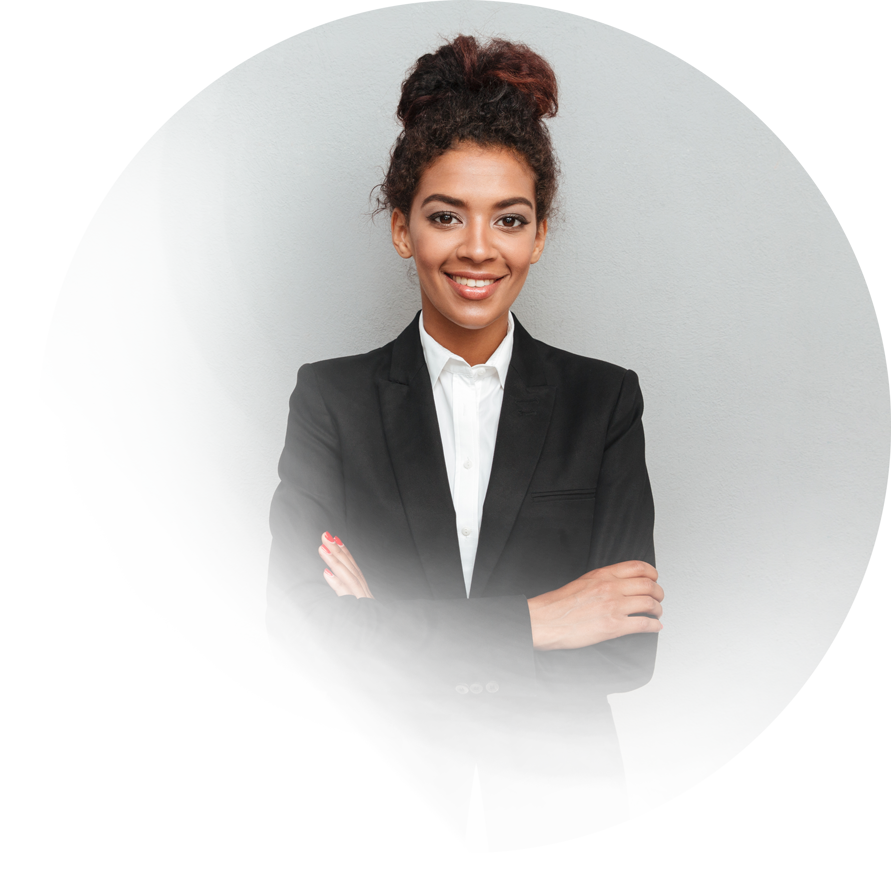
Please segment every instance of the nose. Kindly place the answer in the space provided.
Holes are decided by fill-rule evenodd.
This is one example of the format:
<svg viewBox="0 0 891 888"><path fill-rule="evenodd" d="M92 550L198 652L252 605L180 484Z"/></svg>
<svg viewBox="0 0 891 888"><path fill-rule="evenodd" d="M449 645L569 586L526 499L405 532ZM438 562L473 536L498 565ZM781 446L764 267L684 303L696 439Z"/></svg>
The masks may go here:
<svg viewBox="0 0 891 888"><path fill-rule="evenodd" d="M494 243L494 234L487 219L470 219L463 230L464 236L458 248L458 257L476 264L481 264L496 257L496 251Z"/></svg>

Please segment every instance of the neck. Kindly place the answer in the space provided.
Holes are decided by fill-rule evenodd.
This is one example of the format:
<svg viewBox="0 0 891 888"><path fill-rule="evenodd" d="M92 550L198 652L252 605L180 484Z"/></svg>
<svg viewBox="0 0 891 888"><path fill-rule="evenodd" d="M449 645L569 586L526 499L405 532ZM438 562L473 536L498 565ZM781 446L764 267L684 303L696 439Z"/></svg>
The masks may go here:
<svg viewBox="0 0 891 888"><path fill-rule="evenodd" d="M457 325L442 316L431 306L429 310L425 299L423 321L426 332L441 345L454 354L462 358L471 366L485 363L497 349L504 339L508 331L508 312L485 327L477 329L469 329Z"/></svg>

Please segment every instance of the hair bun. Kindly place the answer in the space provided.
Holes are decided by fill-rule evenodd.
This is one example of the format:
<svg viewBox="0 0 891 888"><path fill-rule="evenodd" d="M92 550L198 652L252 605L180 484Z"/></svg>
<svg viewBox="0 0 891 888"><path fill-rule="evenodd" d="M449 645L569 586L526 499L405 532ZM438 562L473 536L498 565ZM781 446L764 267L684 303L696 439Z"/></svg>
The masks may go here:
<svg viewBox="0 0 891 888"><path fill-rule="evenodd" d="M433 53L422 55L403 83L397 116L407 129L430 107L442 103L461 102L462 97L484 98L495 106L505 99L521 99L526 111L536 120L555 116L558 110L556 77L550 65L528 46L496 38L482 45L472 36L460 35Z"/></svg>

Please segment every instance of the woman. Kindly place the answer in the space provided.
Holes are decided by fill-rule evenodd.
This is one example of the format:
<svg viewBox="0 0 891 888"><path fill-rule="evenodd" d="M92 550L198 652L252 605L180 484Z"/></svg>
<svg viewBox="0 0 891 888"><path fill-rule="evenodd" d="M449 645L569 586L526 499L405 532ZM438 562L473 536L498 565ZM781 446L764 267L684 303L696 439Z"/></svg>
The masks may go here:
<svg viewBox="0 0 891 888"><path fill-rule="evenodd" d="M380 202L390 211L393 244L400 256L414 260L421 292L421 312L396 340L367 354L304 365L298 376L271 514L270 623L309 627L325 652L336 652L352 680L416 715L432 738L450 737L449 762L436 768L454 774L454 747L464 745L463 761L513 761L519 773L562 771L568 785L580 786L619 766L606 694L638 687L651 675L663 596L653 564L653 504L645 463L640 389L634 372L556 349L532 339L510 310L544 248L558 171L544 119L557 113L556 79L546 61L525 46L461 36L419 60L404 84L397 113L404 126L392 152ZM578 748L567 753L567 738L582 738ZM307 645L305 630L294 645ZM528 831L541 837L540 822Z"/></svg>

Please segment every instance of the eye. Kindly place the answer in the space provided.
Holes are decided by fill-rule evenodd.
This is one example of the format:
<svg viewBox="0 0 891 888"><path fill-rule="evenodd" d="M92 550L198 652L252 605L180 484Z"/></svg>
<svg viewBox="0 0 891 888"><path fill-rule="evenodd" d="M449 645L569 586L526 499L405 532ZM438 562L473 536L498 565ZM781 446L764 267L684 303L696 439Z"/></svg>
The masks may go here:
<svg viewBox="0 0 891 888"><path fill-rule="evenodd" d="M517 214L512 214L503 217L499 220L500 226L509 229L518 229L528 225L528 220L522 216Z"/></svg>
<svg viewBox="0 0 891 888"><path fill-rule="evenodd" d="M460 221L455 214L448 212L437 212L428 217L431 222L445 227L449 227Z"/></svg>

